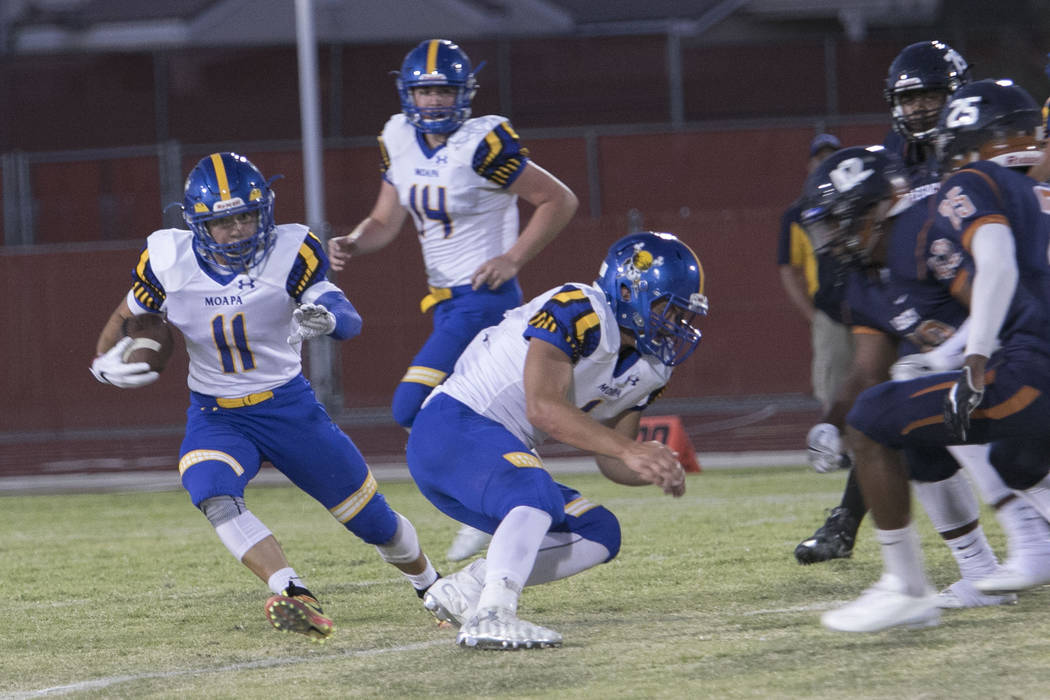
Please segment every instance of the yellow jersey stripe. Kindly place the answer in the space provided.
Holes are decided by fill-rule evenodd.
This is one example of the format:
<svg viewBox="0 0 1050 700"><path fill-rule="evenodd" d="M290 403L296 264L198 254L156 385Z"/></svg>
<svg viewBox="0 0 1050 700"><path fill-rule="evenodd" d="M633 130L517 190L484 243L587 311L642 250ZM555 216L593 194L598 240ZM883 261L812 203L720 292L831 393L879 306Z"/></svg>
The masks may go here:
<svg viewBox="0 0 1050 700"><path fill-rule="evenodd" d="M530 467L543 468L543 464L539 457L530 452L510 452L503 455L504 458L516 467Z"/></svg>
<svg viewBox="0 0 1050 700"><path fill-rule="evenodd" d="M180 459L178 467L181 476L187 469L202 462L211 461L217 461L227 464L234 472L238 476L243 475L244 469L235 458L224 452L216 450L194 450L187 453Z"/></svg>
<svg viewBox="0 0 1050 700"><path fill-rule="evenodd" d="M434 387L442 383L447 375L446 372L436 369L423 366L410 366L400 381L402 382L417 383L427 386Z"/></svg>
<svg viewBox="0 0 1050 700"><path fill-rule="evenodd" d="M377 483L370 471L361 487L349 497L337 505L329 509L332 515L340 522L345 524L355 517L368 503L373 497L377 491Z"/></svg>
<svg viewBox="0 0 1050 700"><path fill-rule="evenodd" d="M579 517L588 511L598 506L599 504L594 503L581 496L566 504L564 510L567 514L575 517Z"/></svg>

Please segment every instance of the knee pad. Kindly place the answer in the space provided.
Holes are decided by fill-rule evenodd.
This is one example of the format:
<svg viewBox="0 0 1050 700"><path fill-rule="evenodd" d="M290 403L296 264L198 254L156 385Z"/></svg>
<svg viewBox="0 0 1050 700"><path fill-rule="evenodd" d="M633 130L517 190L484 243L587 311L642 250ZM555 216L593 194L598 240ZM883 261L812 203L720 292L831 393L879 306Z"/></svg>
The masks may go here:
<svg viewBox="0 0 1050 700"><path fill-rule="evenodd" d="M377 492L363 508L351 519L343 524L347 529L367 544L378 545L384 544L391 540L397 533L399 525L399 517L388 505L383 495Z"/></svg>
<svg viewBox="0 0 1050 700"><path fill-rule="evenodd" d="M394 420L403 427L410 428L424 401L432 390L434 386L413 381L402 381L395 390L391 408ZM410 373L417 368L410 368Z"/></svg>
<svg viewBox="0 0 1050 700"><path fill-rule="evenodd" d="M1046 441L1037 440L1013 439L993 443L989 455L989 460L1002 477L1004 482L1012 489L1021 490L1028 489L1043 479L1048 473L1050 450Z"/></svg>
<svg viewBox="0 0 1050 700"><path fill-rule="evenodd" d="M271 531L249 511L245 510L235 517L215 527L216 533L224 545L238 561L242 561L245 554L253 547L266 538L272 535Z"/></svg>
<svg viewBox="0 0 1050 700"><path fill-rule="evenodd" d="M198 507L213 526L217 527L235 518L244 512L248 512L243 497L224 495L211 497L202 501Z"/></svg>
<svg viewBox="0 0 1050 700"><path fill-rule="evenodd" d="M901 450L910 476L914 480L924 482L938 482L949 478L960 470L960 465L946 448L938 446L913 446Z"/></svg>
<svg viewBox="0 0 1050 700"><path fill-rule="evenodd" d="M375 546L382 560L392 564L406 564L414 561L419 557L421 550L416 532L411 522L406 518L395 511L394 514L398 521L397 529L393 537L386 542Z"/></svg>
<svg viewBox="0 0 1050 700"><path fill-rule="evenodd" d="M621 546L621 529L618 520L614 514L602 506L597 506L576 517L569 517L569 526L571 531L586 539L600 543L611 553L605 562L611 561L617 556Z"/></svg>
<svg viewBox="0 0 1050 700"><path fill-rule="evenodd" d="M916 496L923 506L936 530L940 533L948 532L977 521L979 516L979 505L968 480L961 470L948 478L934 482L913 481Z"/></svg>

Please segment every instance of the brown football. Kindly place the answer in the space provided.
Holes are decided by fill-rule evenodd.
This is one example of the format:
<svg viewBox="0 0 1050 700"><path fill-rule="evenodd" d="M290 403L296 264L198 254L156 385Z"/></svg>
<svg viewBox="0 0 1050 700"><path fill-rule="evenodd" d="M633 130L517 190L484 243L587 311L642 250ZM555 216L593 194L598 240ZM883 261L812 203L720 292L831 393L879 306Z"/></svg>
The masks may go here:
<svg viewBox="0 0 1050 700"><path fill-rule="evenodd" d="M153 371L162 371L171 357L174 347L174 337L171 329L161 314L153 313L144 313L124 320L124 334L133 339L124 352L122 358L125 363L146 362Z"/></svg>

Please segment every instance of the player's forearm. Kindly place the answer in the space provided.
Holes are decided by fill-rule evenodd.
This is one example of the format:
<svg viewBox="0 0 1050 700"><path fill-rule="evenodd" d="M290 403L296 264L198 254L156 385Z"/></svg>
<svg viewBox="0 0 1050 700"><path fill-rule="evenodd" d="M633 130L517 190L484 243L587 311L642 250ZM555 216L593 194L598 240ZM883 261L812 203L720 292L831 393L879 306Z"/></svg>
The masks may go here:
<svg viewBox="0 0 1050 700"><path fill-rule="evenodd" d="M592 419L579 409L567 402L547 399L534 399L527 402L527 417L530 423L553 439L587 452L619 459L634 442L630 439Z"/></svg>
<svg viewBox="0 0 1050 700"><path fill-rule="evenodd" d="M355 337L360 333L362 326L362 318L350 301L341 292L332 291L322 294L315 302L324 306L336 318L336 328L328 335L337 340L345 340Z"/></svg>
<svg viewBox="0 0 1050 700"><path fill-rule="evenodd" d="M123 300L113 312L107 321L101 332L96 344L96 355L100 355L104 353L114 346L123 336L123 326L124 320L132 315L130 310L127 305L126 300Z"/></svg>
<svg viewBox="0 0 1050 700"><path fill-rule="evenodd" d="M578 200L572 192L566 188L561 190L556 198L549 200L538 205L513 246L506 254L519 269L535 256L555 238L574 216L578 206Z"/></svg>

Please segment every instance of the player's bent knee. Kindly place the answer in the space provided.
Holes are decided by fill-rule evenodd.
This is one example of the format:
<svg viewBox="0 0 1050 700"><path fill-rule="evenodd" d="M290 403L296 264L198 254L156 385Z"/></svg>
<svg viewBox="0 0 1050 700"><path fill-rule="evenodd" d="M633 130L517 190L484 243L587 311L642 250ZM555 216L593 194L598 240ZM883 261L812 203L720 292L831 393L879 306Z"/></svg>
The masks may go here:
<svg viewBox="0 0 1050 700"><path fill-rule="evenodd" d="M390 508L382 494L376 493L366 505L351 519L343 523L347 529L367 544L382 545L394 538L398 531L399 523L399 516Z"/></svg>
<svg viewBox="0 0 1050 700"><path fill-rule="evenodd" d="M613 513L602 506L598 506L573 519L571 530L586 539L597 542L604 546L610 553L605 562L611 561L617 556L621 546L621 528L617 518Z"/></svg>
<svg viewBox="0 0 1050 700"><path fill-rule="evenodd" d="M253 514L245 508L243 499L230 496L220 496L203 500L200 505L200 509L212 524L220 540L228 550L238 561L242 561L245 554L258 543L272 535L271 531Z"/></svg>
<svg viewBox="0 0 1050 700"><path fill-rule="evenodd" d="M993 443L989 453L989 461L998 472L1008 487L1017 490L1028 489L1043 479L1048 474L1047 445L1044 441L1010 440Z"/></svg>

